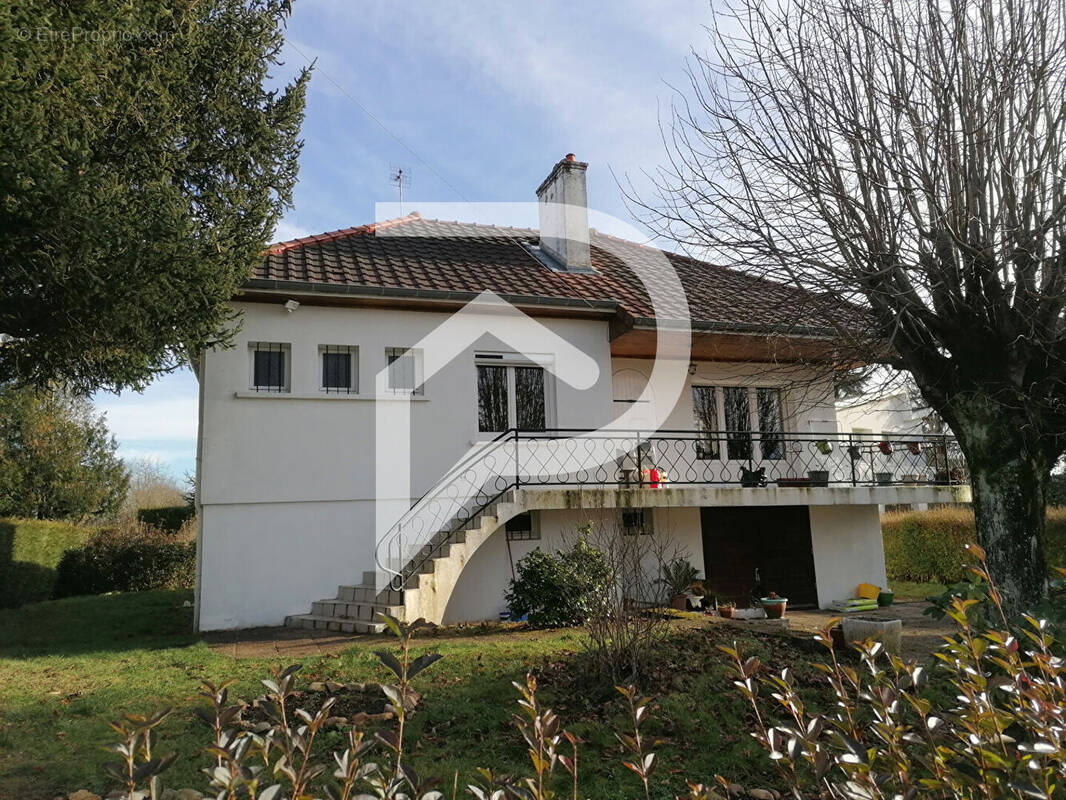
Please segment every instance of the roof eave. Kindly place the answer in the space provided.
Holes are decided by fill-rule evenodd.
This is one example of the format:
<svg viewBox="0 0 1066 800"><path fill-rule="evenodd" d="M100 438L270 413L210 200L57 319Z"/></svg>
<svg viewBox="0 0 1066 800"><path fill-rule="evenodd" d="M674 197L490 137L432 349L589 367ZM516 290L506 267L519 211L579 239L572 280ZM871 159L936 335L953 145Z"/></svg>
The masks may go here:
<svg viewBox="0 0 1066 800"><path fill-rule="evenodd" d="M832 328L781 324L774 325L706 320L686 320L650 317L635 317L631 326L640 329L682 329L686 326L694 332L717 333L727 333L747 335L768 335L830 340L839 336Z"/></svg>
<svg viewBox="0 0 1066 800"><path fill-rule="evenodd" d="M398 304L426 302L465 304L480 296L482 292L371 286L350 284L333 284L253 278L246 280L242 286L242 291L263 292L291 297L308 296L312 297L363 298L386 302L394 301ZM587 313L602 316L613 316L621 304L616 300L572 298L511 294L497 294L507 302L518 307L565 309L577 314ZM239 294L235 299L241 299Z"/></svg>

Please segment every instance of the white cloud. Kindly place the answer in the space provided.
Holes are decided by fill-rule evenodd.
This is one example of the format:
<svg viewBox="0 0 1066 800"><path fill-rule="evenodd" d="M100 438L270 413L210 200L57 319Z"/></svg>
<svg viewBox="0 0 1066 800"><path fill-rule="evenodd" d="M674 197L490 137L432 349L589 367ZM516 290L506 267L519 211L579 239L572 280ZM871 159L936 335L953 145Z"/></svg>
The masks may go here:
<svg viewBox="0 0 1066 800"><path fill-rule="evenodd" d="M311 235L311 232L306 229L281 219L276 226L272 240L274 242L282 242L305 237Z"/></svg>
<svg viewBox="0 0 1066 800"><path fill-rule="evenodd" d="M197 433L197 400L196 396L168 399L140 396L127 399L119 398L112 402L97 402L97 408L106 414L109 428L121 442L144 440L195 441Z"/></svg>

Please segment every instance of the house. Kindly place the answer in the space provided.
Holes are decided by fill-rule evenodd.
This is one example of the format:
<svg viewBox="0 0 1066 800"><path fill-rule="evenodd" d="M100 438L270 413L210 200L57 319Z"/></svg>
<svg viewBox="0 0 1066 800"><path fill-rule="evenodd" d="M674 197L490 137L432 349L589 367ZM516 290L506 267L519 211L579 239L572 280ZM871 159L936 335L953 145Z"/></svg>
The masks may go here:
<svg viewBox="0 0 1066 800"><path fill-rule="evenodd" d="M930 409L921 405L906 388L878 396L838 402L836 411L841 432L860 434L875 434L889 440L895 434L921 434L929 429L931 420L935 419Z"/></svg>
<svg viewBox="0 0 1066 800"><path fill-rule="evenodd" d="M635 536L653 530L674 540L720 595L749 598L757 579L795 605L825 605L852 594L858 582L886 583L878 504L966 500L969 491L956 476L933 472L921 485L879 480L887 472L904 474L910 461L934 462L941 451L918 436L888 455L862 436L841 441L829 383L808 365L829 336L817 315L796 320L802 293L728 269L598 233L588 227L584 164L569 156L555 165L539 188L540 231L406 217L272 245L233 303L243 316L234 348L207 350L199 359L197 627L204 630L283 624L347 631L374 631L379 610L442 622L498 618L515 562L535 547L553 548L586 521ZM453 325L487 291L511 305L514 328L489 330ZM390 473L382 465L398 454L411 456Z"/></svg>
<svg viewBox="0 0 1066 800"><path fill-rule="evenodd" d="M883 394L838 402L835 408L840 432L861 437L875 437L889 443L903 438L919 436L929 440L944 427L938 416L928 407L924 405L913 390L904 387ZM928 510L929 502L902 502L881 507L881 511ZM948 461L953 469L961 470L964 458L952 442L946 449ZM912 475L901 475L900 479L910 483L909 478L923 479L923 472Z"/></svg>

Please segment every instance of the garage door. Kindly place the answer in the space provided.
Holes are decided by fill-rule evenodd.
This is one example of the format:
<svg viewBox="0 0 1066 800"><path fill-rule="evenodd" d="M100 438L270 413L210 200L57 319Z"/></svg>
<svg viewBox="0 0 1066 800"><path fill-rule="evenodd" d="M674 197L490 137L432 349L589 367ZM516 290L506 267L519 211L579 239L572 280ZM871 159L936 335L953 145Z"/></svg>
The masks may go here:
<svg viewBox="0 0 1066 800"><path fill-rule="evenodd" d="M733 600L741 606L747 606L754 589L756 572L760 575L762 591L788 598L790 607L818 605L808 506L780 506L780 507L744 508L717 507L701 509L701 522L705 568L709 588L723 598Z"/></svg>

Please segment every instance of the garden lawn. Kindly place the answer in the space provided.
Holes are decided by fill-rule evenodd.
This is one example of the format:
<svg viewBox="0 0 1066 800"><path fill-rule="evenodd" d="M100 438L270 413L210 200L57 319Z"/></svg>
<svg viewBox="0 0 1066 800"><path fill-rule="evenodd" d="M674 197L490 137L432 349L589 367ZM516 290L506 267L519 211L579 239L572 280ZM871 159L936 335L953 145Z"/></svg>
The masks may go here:
<svg viewBox="0 0 1066 800"><path fill-rule="evenodd" d="M210 648L191 632L191 593L160 591L64 599L0 613L0 798L47 800L82 787L102 794L110 789L101 766L113 757L99 748L113 741L107 722L123 714L172 707L175 712L162 724L159 752L177 751L181 757L164 778L165 787L206 789L204 748L210 733L192 713L200 681L235 679L234 695L250 700L262 692L258 682L275 663L265 659L237 659ZM510 718L517 710L512 682L531 670L541 674L542 700L556 708L573 731L585 739L581 796L630 797L638 793L637 779L622 766L613 730L625 725L620 698L609 685L591 684L580 664L581 631L523 631L466 636L449 632L417 641L417 652L440 651L446 657L416 679L416 688L426 696L412 722L409 746L417 770L441 778L449 790L456 769L462 787L479 765L505 773L526 772L528 757ZM657 710L646 732L661 738L662 779L652 796L667 798L683 790L685 777L711 783L716 772L755 786L772 784L772 766L748 735L749 713L730 684L726 660L716 647L742 637L744 647L774 669L792 665L810 688L817 685L810 661L819 656L806 640L745 636L725 626L677 630L659 650L655 667L642 689L658 696ZM371 651L391 643L383 637L359 637L342 653L306 658L297 685L315 680L362 681L388 678ZM327 733L322 744L329 749L341 744L342 732ZM810 689L816 701L821 689Z"/></svg>

